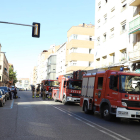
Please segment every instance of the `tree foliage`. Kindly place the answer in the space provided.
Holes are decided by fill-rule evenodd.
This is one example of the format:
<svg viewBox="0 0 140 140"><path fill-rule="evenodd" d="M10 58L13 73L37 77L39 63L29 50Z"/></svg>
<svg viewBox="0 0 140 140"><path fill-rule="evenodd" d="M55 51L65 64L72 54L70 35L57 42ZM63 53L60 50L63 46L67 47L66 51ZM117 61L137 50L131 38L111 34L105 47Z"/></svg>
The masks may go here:
<svg viewBox="0 0 140 140"><path fill-rule="evenodd" d="M17 81L17 72L15 70L15 73L13 69L10 65L9 70L9 80L12 81L13 79L13 83L14 85Z"/></svg>

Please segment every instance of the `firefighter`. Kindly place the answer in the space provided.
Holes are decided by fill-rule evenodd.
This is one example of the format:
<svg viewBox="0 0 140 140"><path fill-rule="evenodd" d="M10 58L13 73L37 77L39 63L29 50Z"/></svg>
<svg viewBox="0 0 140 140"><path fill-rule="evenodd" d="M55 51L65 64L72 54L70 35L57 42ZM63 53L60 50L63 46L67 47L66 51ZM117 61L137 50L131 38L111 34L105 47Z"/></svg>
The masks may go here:
<svg viewBox="0 0 140 140"><path fill-rule="evenodd" d="M39 97L40 86L38 84L36 91L36 98L40 98Z"/></svg>
<svg viewBox="0 0 140 140"><path fill-rule="evenodd" d="M34 98L35 86L32 86L32 98Z"/></svg>
<svg viewBox="0 0 140 140"><path fill-rule="evenodd" d="M42 95L44 101L46 99L45 88L42 89L43 97Z"/></svg>

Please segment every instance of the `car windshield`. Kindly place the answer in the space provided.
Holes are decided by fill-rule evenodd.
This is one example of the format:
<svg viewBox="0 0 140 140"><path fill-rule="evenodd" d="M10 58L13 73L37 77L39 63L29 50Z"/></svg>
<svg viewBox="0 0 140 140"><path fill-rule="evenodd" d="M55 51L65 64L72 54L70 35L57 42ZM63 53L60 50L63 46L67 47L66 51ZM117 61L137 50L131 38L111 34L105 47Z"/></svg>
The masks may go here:
<svg viewBox="0 0 140 140"><path fill-rule="evenodd" d="M120 87L121 85L120 89L122 92L136 94L140 94L140 77L138 76L125 75L121 75L121 82Z"/></svg>
<svg viewBox="0 0 140 140"><path fill-rule="evenodd" d="M72 80L68 82L68 88L71 89L77 90L81 90L82 85L82 81L72 81Z"/></svg>
<svg viewBox="0 0 140 140"><path fill-rule="evenodd" d="M45 84L49 86L59 86L59 82L57 81L46 81Z"/></svg>
<svg viewBox="0 0 140 140"><path fill-rule="evenodd" d="M7 91L7 87L0 87L0 89L4 89L4 91Z"/></svg>

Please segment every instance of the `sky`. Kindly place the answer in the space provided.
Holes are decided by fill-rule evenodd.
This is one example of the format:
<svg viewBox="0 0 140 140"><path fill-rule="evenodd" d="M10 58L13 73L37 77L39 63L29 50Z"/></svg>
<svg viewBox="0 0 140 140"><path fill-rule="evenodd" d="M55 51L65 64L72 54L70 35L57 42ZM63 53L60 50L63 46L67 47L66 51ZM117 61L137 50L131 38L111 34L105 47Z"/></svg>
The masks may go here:
<svg viewBox="0 0 140 140"><path fill-rule="evenodd" d="M32 25L33 22L37 22L41 24L40 31L40 38L32 38L32 27L7 24L0 23L0 42L2 46L1 51L6 52L6 56L8 60L8 62L14 65L14 69L17 73L17 78L29 78L34 66L37 66L37 62L38 56L43 50L48 50L52 44L60 45L67 41L67 32L72 26L76 26L83 23L90 24L95 24L95 0L72 0L68 1L64 0L6 0L1 1L0 16L0 21L10 22L17 23Z"/></svg>

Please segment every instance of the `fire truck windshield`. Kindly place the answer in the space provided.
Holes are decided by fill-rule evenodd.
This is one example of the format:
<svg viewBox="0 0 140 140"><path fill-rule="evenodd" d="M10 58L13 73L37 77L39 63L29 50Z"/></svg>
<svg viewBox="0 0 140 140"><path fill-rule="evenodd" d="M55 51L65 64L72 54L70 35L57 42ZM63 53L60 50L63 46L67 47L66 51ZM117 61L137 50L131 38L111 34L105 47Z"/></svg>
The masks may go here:
<svg viewBox="0 0 140 140"><path fill-rule="evenodd" d="M59 82L57 81L47 81L44 83L48 86L59 86Z"/></svg>
<svg viewBox="0 0 140 140"><path fill-rule="evenodd" d="M140 94L140 77L139 76L125 75L121 75L120 78L121 78L120 81L121 81L120 86L120 91L126 93L136 94Z"/></svg>
<svg viewBox="0 0 140 140"><path fill-rule="evenodd" d="M68 88L70 89L77 90L81 90L82 85L82 81L72 81L72 80L68 82Z"/></svg>

